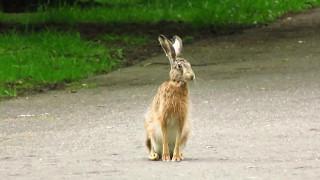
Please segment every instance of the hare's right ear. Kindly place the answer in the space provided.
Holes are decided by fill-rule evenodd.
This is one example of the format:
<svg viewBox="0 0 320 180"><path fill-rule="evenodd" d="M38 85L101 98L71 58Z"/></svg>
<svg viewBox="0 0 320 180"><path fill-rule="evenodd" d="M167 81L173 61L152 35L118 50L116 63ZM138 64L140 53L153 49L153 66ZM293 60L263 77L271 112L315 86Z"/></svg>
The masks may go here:
<svg viewBox="0 0 320 180"><path fill-rule="evenodd" d="M174 48L176 55L176 56L180 56L181 54L182 48L183 44L182 46L182 41L180 37L176 35L175 35L172 40L173 44L173 48Z"/></svg>
<svg viewBox="0 0 320 180"><path fill-rule="evenodd" d="M160 35L158 38L159 41L161 46L164 51L166 55L169 59L171 66L173 63L176 59L176 55L175 50L170 40L167 39L164 35Z"/></svg>

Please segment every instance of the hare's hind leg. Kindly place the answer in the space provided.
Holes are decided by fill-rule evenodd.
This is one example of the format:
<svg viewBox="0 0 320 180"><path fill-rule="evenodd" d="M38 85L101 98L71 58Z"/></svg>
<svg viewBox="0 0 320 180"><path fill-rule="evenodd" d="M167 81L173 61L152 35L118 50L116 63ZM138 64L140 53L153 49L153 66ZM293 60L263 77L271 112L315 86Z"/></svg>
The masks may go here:
<svg viewBox="0 0 320 180"><path fill-rule="evenodd" d="M155 136L154 138L155 131L153 127L154 127L154 121L149 117L151 116L147 116L147 118L145 120L145 125L146 135L146 139L145 143L147 148L148 148L149 156L149 160L151 160L155 161L160 159L160 158L159 154L155 151Z"/></svg>
<svg viewBox="0 0 320 180"><path fill-rule="evenodd" d="M155 161L159 160L160 158L161 157L157 154L159 153L156 153L153 149L150 151L149 158L150 160Z"/></svg>
<svg viewBox="0 0 320 180"><path fill-rule="evenodd" d="M149 151L149 160L155 161L159 160L160 156L159 158L158 152L157 154L154 150L154 146L153 148L152 142L150 138L147 138L146 141L146 145Z"/></svg>

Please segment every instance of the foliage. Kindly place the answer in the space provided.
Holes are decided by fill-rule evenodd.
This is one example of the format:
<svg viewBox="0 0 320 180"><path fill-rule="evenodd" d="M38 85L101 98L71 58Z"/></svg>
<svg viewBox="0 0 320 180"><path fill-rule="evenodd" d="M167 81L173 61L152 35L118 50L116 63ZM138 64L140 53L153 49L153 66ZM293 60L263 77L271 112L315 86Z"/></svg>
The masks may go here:
<svg viewBox="0 0 320 180"><path fill-rule="evenodd" d="M320 4L320 0L232 0L186 0L188 1L180 0L173 1L165 0L95 0L101 5L85 8L78 6L62 6L55 8L48 8L44 7L39 9L38 13L12 14L7 14L1 13L0 21L5 22L17 22L26 24L31 23L54 22L75 24L76 23L92 22L107 23L126 23L130 22L143 23L155 23L161 21L180 21L193 24L197 26L236 24L253 24L270 22L287 12L297 12L310 7Z"/></svg>
<svg viewBox="0 0 320 180"><path fill-rule="evenodd" d="M124 44L132 46L137 45L143 45L148 43L149 39L147 36L136 36L128 34L123 34L119 35L115 34L105 34L99 38L107 43L112 44L116 43L119 44Z"/></svg>

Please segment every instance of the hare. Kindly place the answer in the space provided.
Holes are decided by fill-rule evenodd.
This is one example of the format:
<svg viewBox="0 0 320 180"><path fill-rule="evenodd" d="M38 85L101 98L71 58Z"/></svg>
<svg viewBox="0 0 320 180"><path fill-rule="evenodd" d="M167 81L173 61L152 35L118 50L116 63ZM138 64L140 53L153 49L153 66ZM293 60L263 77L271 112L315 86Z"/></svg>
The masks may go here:
<svg viewBox="0 0 320 180"><path fill-rule="evenodd" d="M185 146L189 132L189 125L187 117L188 111L188 105L189 95L187 82L195 79L195 75L189 62L185 59L181 57L182 41L180 37L174 36L172 42L163 35L160 35L158 39L162 48L164 51L170 62L171 68L169 75L170 79L161 84L156 94L146 115L145 124L145 128L147 136L146 141L146 145L149 151L149 160L159 160L161 157L163 161L177 161L184 160L180 149Z"/></svg>

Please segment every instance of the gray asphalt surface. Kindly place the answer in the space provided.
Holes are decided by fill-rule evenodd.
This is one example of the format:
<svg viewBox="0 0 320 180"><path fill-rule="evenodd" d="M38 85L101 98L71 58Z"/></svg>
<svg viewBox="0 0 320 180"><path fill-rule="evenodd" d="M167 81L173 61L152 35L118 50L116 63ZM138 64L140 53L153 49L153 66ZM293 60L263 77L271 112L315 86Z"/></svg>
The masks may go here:
<svg viewBox="0 0 320 180"><path fill-rule="evenodd" d="M267 27L248 30L241 34L211 38L185 47L184 55L193 65L198 80L190 85L192 105L190 117L192 125L192 135L184 152L186 159L180 163L172 162L152 162L147 160L147 153L144 142L143 116L159 84L168 77L169 66L157 63L167 63L165 56L161 54L133 67L127 68L105 75L92 78L86 81L98 84L97 88L83 89L76 93L65 91L52 91L47 93L14 99L0 102L0 179L161 179L320 179L320 25L320 9L315 9L306 13L283 19Z"/></svg>

